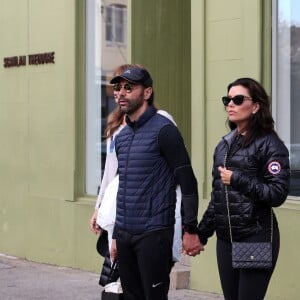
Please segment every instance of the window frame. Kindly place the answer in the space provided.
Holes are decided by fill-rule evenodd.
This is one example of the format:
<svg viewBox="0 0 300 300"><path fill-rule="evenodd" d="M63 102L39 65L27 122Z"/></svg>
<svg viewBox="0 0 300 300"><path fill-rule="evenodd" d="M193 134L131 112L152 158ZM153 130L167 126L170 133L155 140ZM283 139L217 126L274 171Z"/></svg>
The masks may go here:
<svg viewBox="0 0 300 300"><path fill-rule="evenodd" d="M122 7L124 18L124 25L125 39L121 49L120 45L115 43L109 47L106 47L105 36L105 5L109 5L110 1L98 0L86 0L83 6L85 6L84 21L84 25L85 31L83 39L83 43L85 47L80 44L80 47L84 49L83 60L85 66L84 75L78 75L78 81L83 80L85 85L84 92L84 101L79 103L83 110L80 116L84 121L82 125L75 124L80 130L81 146L76 150L80 153L76 156L81 166L77 179L81 181L76 185L77 195L80 197L93 197L97 195L100 187L105 164L106 152L106 141L104 137L104 130L107 116L115 107L115 102L112 89L109 84L114 69L121 64L128 63L126 56L123 52L127 52L127 34L128 30L127 17L127 6L130 0L119 0L121 3L117 5Z"/></svg>
<svg viewBox="0 0 300 300"><path fill-rule="evenodd" d="M292 28L291 6L293 2L284 0L272 0L272 80L272 113L275 121L277 133L284 141L290 152L291 172L291 194L287 197L292 200L300 201L300 194L297 187L297 183L300 179L300 168L298 167L300 159L300 143L295 145L292 141L298 137L293 136L292 128L293 124L292 115L293 104L292 93L292 62L291 55L284 56L280 55L280 45L284 45L289 48L284 48L285 52L282 51L281 53L291 53L292 46L291 39L291 32L287 30L285 35L285 28L279 26L284 23L288 29ZM284 1L284 5L291 5L285 12L285 15L287 12L287 17L280 25L280 1ZM280 36L280 30L284 33Z"/></svg>
<svg viewBox="0 0 300 300"><path fill-rule="evenodd" d="M105 37L106 45L109 46L117 45L121 46L125 46L126 44L126 36L127 30L126 32L127 16L127 6L122 4L112 4L105 6L105 18L106 22L105 31ZM121 17L123 22L117 22L117 13L121 11ZM108 11L112 12L111 13L111 21L112 22L108 23ZM108 35L108 27L111 32L110 34L111 38L109 40ZM118 35L117 33L119 28L120 32L120 39L117 39Z"/></svg>
<svg viewBox="0 0 300 300"><path fill-rule="evenodd" d="M102 145L101 140L101 106L102 92L101 87L102 83L101 56L101 41L102 37L101 10L101 0L87 0L86 3L86 80L85 85L86 83L85 133L85 189L84 193L87 195L97 195L101 179L101 149Z"/></svg>

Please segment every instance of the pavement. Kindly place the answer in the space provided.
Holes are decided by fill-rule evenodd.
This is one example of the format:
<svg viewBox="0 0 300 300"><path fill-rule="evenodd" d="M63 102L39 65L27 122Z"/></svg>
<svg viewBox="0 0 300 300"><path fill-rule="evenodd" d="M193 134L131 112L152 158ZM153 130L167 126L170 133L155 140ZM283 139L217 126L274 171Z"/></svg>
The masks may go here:
<svg viewBox="0 0 300 300"><path fill-rule="evenodd" d="M50 265L38 263L3 254L0 254L0 299L3 300L82 300L101 300L101 295L102 287L98 285L99 274L76 269ZM224 300L222 295L197 291L186 289L169 290L169 300Z"/></svg>

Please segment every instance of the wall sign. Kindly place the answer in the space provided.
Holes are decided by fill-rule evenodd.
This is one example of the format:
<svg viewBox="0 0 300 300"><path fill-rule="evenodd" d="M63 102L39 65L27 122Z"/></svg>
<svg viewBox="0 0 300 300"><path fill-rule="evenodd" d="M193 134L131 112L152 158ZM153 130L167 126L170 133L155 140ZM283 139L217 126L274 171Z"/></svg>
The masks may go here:
<svg viewBox="0 0 300 300"><path fill-rule="evenodd" d="M27 65L27 60L29 65L36 65L47 64L51 63L54 64L55 62L55 52L47 52L43 53L25 55L8 57L3 58L3 64L4 68L18 67Z"/></svg>

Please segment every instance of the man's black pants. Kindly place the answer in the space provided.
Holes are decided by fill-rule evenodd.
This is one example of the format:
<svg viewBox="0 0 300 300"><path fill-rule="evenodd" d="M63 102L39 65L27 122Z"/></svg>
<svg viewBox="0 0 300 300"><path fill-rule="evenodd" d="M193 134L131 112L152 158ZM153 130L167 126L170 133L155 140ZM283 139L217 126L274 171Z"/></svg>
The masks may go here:
<svg viewBox="0 0 300 300"><path fill-rule="evenodd" d="M119 266L119 270L121 282L124 294L125 300L168 300L169 280L169 275L173 265L172 258L172 247L174 231L173 227L168 229L160 230L137 235L132 235L119 229L116 237Z"/></svg>

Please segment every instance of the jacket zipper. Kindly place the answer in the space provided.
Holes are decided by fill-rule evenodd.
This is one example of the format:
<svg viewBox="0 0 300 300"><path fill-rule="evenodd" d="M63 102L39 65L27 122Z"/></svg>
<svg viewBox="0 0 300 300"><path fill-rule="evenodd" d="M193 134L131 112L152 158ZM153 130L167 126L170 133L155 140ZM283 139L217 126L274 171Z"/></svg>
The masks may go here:
<svg viewBox="0 0 300 300"><path fill-rule="evenodd" d="M135 130L133 130L133 134L130 141L127 154L125 167L124 178L124 191L123 196L124 214L124 226L126 230L127 228L126 224L127 226L126 215L127 217L126 208L126 200L127 182L127 173L129 157L131 151L131 147L135 136Z"/></svg>

